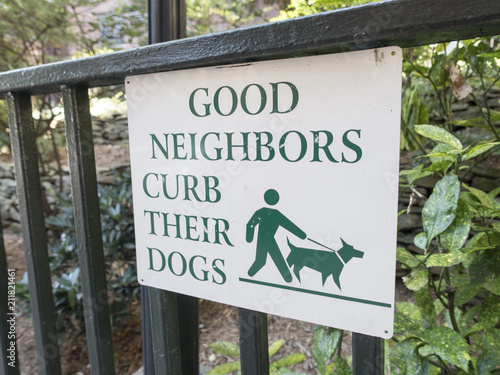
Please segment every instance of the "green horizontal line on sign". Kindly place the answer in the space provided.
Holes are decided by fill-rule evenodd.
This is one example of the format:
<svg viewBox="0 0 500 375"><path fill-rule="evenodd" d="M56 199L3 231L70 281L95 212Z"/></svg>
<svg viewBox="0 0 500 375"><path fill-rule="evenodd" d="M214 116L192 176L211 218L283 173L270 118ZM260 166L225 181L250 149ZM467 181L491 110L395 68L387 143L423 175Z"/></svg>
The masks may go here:
<svg viewBox="0 0 500 375"><path fill-rule="evenodd" d="M345 296L327 293L311 290L298 288L290 286L283 285L254 280L242 278L239 278L240 281L248 283L261 285L266 286L279 288L308 294L312 294L326 297L344 300L359 303L378 306L390 308L391 304L374 301Z"/></svg>

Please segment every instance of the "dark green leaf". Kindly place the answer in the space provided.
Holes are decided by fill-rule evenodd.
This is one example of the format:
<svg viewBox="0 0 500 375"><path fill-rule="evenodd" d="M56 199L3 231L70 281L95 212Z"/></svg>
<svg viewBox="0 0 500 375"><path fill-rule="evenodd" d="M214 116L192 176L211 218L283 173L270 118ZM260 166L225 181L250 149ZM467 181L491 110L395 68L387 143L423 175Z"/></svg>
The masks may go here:
<svg viewBox="0 0 500 375"><path fill-rule="evenodd" d="M442 161L434 162L428 167L425 170L431 173L444 172L448 170L452 164L453 164L454 160L440 160Z"/></svg>
<svg viewBox="0 0 500 375"><path fill-rule="evenodd" d="M397 247L397 261L409 267L415 267L419 265L420 263L418 259L415 256L405 249L401 247Z"/></svg>
<svg viewBox="0 0 500 375"><path fill-rule="evenodd" d="M429 366L427 360L419 355L417 349L422 343L419 339L411 337L396 344L391 350L390 355L391 368L394 373L404 375L413 375L417 374L422 375L427 375L429 372Z"/></svg>
<svg viewBox="0 0 500 375"><path fill-rule="evenodd" d="M395 311L394 320L394 334L411 334L417 336L421 336L423 333L423 327L419 321L414 320L398 311Z"/></svg>
<svg viewBox="0 0 500 375"><path fill-rule="evenodd" d="M500 295L500 278L498 277L488 282L483 285L485 289L497 295Z"/></svg>
<svg viewBox="0 0 500 375"><path fill-rule="evenodd" d="M476 284L488 282L494 279L495 277L500 276L500 252L494 248L490 250L484 250L478 253L474 256L470 265L468 269L469 275L471 282Z"/></svg>
<svg viewBox="0 0 500 375"><path fill-rule="evenodd" d="M483 336L484 350L478 358L477 362L478 374L481 375L485 375L490 374L495 367L500 366L500 330L496 329L492 329L484 332Z"/></svg>
<svg viewBox="0 0 500 375"><path fill-rule="evenodd" d="M448 267L459 264L467 259L466 255L457 251L456 253L442 254L434 254L429 257L426 262L426 267Z"/></svg>
<svg viewBox="0 0 500 375"><path fill-rule="evenodd" d="M68 299L70 307L74 310L76 305L76 292L74 288L72 288L68 290Z"/></svg>
<svg viewBox="0 0 500 375"><path fill-rule="evenodd" d="M496 326L500 318L500 301L497 295L489 293L485 298L481 306L480 321L485 329L492 328Z"/></svg>
<svg viewBox="0 0 500 375"><path fill-rule="evenodd" d="M494 143L489 143L480 145L473 147L467 151L467 153L462 157L462 161L465 161L477 156L487 151L493 147L499 144L500 144L499 142L492 142Z"/></svg>
<svg viewBox="0 0 500 375"><path fill-rule="evenodd" d="M469 234L471 223L471 216L470 211L466 203L462 200L458 199L455 219L445 231L441 233L440 239L442 244L447 251L453 253L459 251L465 243ZM461 260L459 262L453 264L458 264Z"/></svg>
<svg viewBox="0 0 500 375"><path fill-rule="evenodd" d="M484 207L491 211L496 211L500 210L500 204L497 202L491 197L488 194L481 190L471 187L464 185L466 189L468 189L481 203Z"/></svg>
<svg viewBox="0 0 500 375"><path fill-rule="evenodd" d="M421 164L416 167L410 170L404 170L400 172L400 176L405 176L409 184L411 185L416 181L421 178L431 175L432 173L427 171L423 171L423 165Z"/></svg>
<svg viewBox="0 0 500 375"><path fill-rule="evenodd" d="M458 151L452 146L445 144L438 143L427 156L431 162L431 167L424 169L427 171L444 172L448 168L442 169L437 168L440 163L448 162L449 163L455 163L458 159ZM443 164L442 166L444 167L447 165ZM433 168L432 165L436 165Z"/></svg>
<svg viewBox="0 0 500 375"><path fill-rule="evenodd" d="M339 356L335 359L334 365L336 372L337 375L352 375L352 370L344 359Z"/></svg>
<svg viewBox="0 0 500 375"><path fill-rule="evenodd" d="M420 312L417 305L416 304L409 302L397 302L396 305L397 310L406 316L414 320L419 321L421 318Z"/></svg>
<svg viewBox="0 0 500 375"><path fill-rule="evenodd" d="M427 234L427 248L429 245L431 240L435 237L440 234L448 228L455 218L460 187L460 183L456 175L447 175L437 183L432 194L426 202L423 208L422 214L422 218L424 230Z"/></svg>
<svg viewBox="0 0 500 375"><path fill-rule="evenodd" d="M316 330L314 339L313 356L317 365L318 372L321 374L326 374L328 361L331 359L335 351L338 346L339 342L342 338L343 331L336 329L319 326Z"/></svg>
<svg viewBox="0 0 500 375"><path fill-rule="evenodd" d="M470 359L470 348L465 339L460 334L449 328L444 326L439 326L427 332L426 331L425 336L434 354L438 356L444 361L458 367L467 372L468 368L468 363Z"/></svg>
<svg viewBox="0 0 500 375"><path fill-rule="evenodd" d="M500 187L497 188L488 193L489 197L493 199L500 193Z"/></svg>
<svg viewBox="0 0 500 375"><path fill-rule="evenodd" d="M468 302L475 296L483 289L481 285L477 284L469 284L461 286L457 290L455 296L455 305L457 306L461 306L466 303Z"/></svg>
<svg viewBox="0 0 500 375"><path fill-rule="evenodd" d="M427 251L427 246L428 242L427 235L425 232L421 232L415 236L414 241L415 246L425 251Z"/></svg>
<svg viewBox="0 0 500 375"><path fill-rule="evenodd" d="M464 337L468 335L472 332L472 327L475 323L475 321L480 310L480 305L476 305L476 306L471 307L467 312L462 315L457 315L458 317L458 326Z"/></svg>
<svg viewBox="0 0 500 375"><path fill-rule="evenodd" d="M424 329L430 329L436 327L437 315L435 309L434 304L429 288L423 288L414 292L414 296L420 311L424 325Z"/></svg>
<svg viewBox="0 0 500 375"><path fill-rule="evenodd" d="M433 140L437 142L446 144L451 146L457 150L461 150L462 146L461 142L454 136L445 130L439 127L432 125L415 125L415 131L419 134L425 137Z"/></svg>
<svg viewBox="0 0 500 375"><path fill-rule="evenodd" d="M427 285L429 278L429 274L427 269L417 268L412 271L409 275L402 278L405 284L408 289L415 291L419 290L423 288Z"/></svg>
<svg viewBox="0 0 500 375"><path fill-rule="evenodd" d="M475 252L482 250L490 249L492 245L489 245L488 237L487 237L485 232L480 232L472 237L468 242L466 246L462 249L467 254Z"/></svg>

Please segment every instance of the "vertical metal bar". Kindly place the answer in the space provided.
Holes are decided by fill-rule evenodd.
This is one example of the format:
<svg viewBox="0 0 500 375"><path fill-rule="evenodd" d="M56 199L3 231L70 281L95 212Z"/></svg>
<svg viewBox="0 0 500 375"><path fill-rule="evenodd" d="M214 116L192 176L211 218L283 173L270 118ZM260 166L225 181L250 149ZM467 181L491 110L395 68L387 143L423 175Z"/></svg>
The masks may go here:
<svg viewBox="0 0 500 375"><path fill-rule="evenodd" d="M0 354L0 373L7 375L19 375L19 364L18 359L15 329L15 300L14 302L15 295L10 291L15 291L15 283L14 278L10 280L4 243L2 226L0 217Z"/></svg>
<svg viewBox="0 0 500 375"><path fill-rule="evenodd" d="M266 314L240 308L238 310L239 331L240 349L241 375L269 375L268 333L267 328L267 314Z"/></svg>
<svg viewBox="0 0 500 375"><path fill-rule="evenodd" d="M152 337L151 320L149 296L148 287L142 285L140 286L141 306L141 317L142 339L143 368L145 375L155 375L154 368L154 363L153 348Z"/></svg>
<svg viewBox="0 0 500 375"><path fill-rule="evenodd" d="M88 88L83 86L73 87L62 87L66 126L66 132L73 198L73 203L78 249L78 255L81 271L83 297L89 357L92 374L114 374L113 350L108 301L99 204L91 120L89 106L89 97Z"/></svg>
<svg viewBox="0 0 500 375"><path fill-rule="evenodd" d="M36 146L36 140L32 116L31 97L27 94L10 93L7 97L9 112L9 123L18 194L24 245L29 283L29 289L33 319L39 371L40 375L52 375L61 374L60 356L57 335L54 302L52 293L48 252L42 200L42 195Z"/></svg>
<svg viewBox="0 0 500 375"><path fill-rule="evenodd" d="M166 41L184 38L186 35L186 7L185 0L148 0L148 16L149 38L149 44L161 43Z"/></svg>
<svg viewBox="0 0 500 375"><path fill-rule="evenodd" d="M186 37L186 0L170 0L168 4L169 4L169 9L166 13L173 15L169 18L176 22L174 24L172 21L173 27L170 27L171 33L169 40L181 39Z"/></svg>
<svg viewBox="0 0 500 375"><path fill-rule="evenodd" d="M198 298L180 294L177 294L177 302L179 325L181 354L183 375L199 375L199 319Z"/></svg>
<svg viewBox="0 0 500 375"><path fill-rule="evenodd" d="M151 309L151 326L153 329L153 344L154 366L156 375L183 375L181 364L181 356L176 295L175 293L149 287L149 297Z"/></svg>
<svg viewBox="0 0 500 375"><path fill-rule="evenodd" d="M353 375L384 375L384 343L383 339L364 335L356 333L352 333L352 340L353 362Z"/></svg>

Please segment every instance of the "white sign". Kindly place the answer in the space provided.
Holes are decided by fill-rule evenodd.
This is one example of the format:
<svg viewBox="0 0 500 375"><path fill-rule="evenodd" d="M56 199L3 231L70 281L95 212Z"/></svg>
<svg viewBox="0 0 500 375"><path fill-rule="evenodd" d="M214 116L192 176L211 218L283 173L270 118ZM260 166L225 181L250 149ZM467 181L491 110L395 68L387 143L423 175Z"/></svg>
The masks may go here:
<svg viewBox="0 0 500 375"><path fill-rule="evenodd" d="M385 338L392 337L395 280L402 54L398 46L366 51L213 67L127 77L126 84L129 119L138 276L142 284L245 308Z"/></svg>

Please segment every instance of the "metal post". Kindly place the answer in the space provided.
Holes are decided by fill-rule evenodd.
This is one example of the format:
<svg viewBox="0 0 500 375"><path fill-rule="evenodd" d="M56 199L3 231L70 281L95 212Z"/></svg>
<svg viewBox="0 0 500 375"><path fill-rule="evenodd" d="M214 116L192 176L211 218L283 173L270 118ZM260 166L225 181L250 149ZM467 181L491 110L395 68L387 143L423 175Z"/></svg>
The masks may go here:
<svg viewBox="0 0 500 375"><path fill-rule="evenodd" d="M10 293L11 287L15 288L15 282L11 275L9 275L3 238L3 231L0 217L0 285L2 286L0 289L0 333L0 348L2 355L0 355L0 373L7 375L19 375L19 366L17 346L16 341L16 337L10 335L11 331L11 327L15 327L15 313L15 295ZM14 354L11 360L11 351ZM8 364L13 362L13 366Z"/></svg>
<svg viewBox="0 0 500 375"><path fill-rule="evenodd" d="M154 337L160 333L150 328L156 324L152 321L153 315L157 313L149 308L160 308L160 303L176 303L176 318L169 317L169 322L177 324L179 328L182 365L183 375L199 375L199 344L198 321L198 299L184 295L170 296L167 300L158 296L160 292L141 285L141 306L143 321L142 327L143 331L143 355L144 371L146 375L159 375L157 361L163 361L162 356L153 355L153 351L162 350L154 344L160 342ZM184 38L186 34L186 9L185 0L148 0L148 22L149 44L161 43L166 41ZM165 314L173 314L175 310L167 308ZM154 302L151 298L152 294L156 296Z"/></svg>
<svg viewBox="0 0 500 375"><path fill-rule="evenodd" d="M154 328L152 337L153 343L154 367L156 375L183 375L181 367L181 352L179 340L179 327L177 313L177 305L175 293L161 290L156 288L148 287L151 310L151 327Z"/></svg>
<svg viewBox="0 0 500 375"><path fill-rule="evenodd" d="M42 194L36 148L36 138L32 115L31 97L27 94L20 94L12 93L7 96L9 112L9 124L14 162L21 217L21 225L23 229L23 240L25 251L27 272L29 277L29 290L35 335L39 373L41 375L56 375L61 374L60 358L57 334L55 311L52 292L46 232L42 199Z"/></svg>
<svg viewBox="0 0 500 375"><path fill-rule="evenodd" d="M71 177L71 183L75 223L78 247L78 256L81 272L84 309L89 357L92 374L114 374L113 348L108 301L105 262L103 249L102 234L96 172L91 118L89 106L89 95L87 86L69 87L62 87L66 126L66 134Z"/></svg>
<svg viewBox="0 0 500 375"><path fill-rule="evenodd" d="M267 328L267 314L266 314L240 308L238 310L239 329L240 349L241 375L269 375L268 331Z"/></svg>
<svg viewBox="0 0 500 375"><path fill-rule="evenodd" d="M154 365L153 346L152 340L151 317L150 311L149 288L145 286L141 285L140 287L141 303L141 315L142 323L141 321L142 333L142 345L143 363L144 375L155 375Z"/></svg>
<svg viewBox="0 0 500 375"><path fill-rule="evenodd" d="M177 306L179 325L181 354L183 375L199 375L199 321L198 317L199 313L198 302L198 298L180 294L177 294Z"/></svg>
<svg viewBox="0 0 500 375"><path fill-rule="evenodd" d="M186 9L185 0L148 0L148 18L149 44L159 43L186 37Z"/></svg>
<svg viewBox="0 0 500 375"><path fill-rule="evenodd" d="M353 362L353 375L384 375L384 340L380 338L368 336L356 333L352 333L352 340Z"/></svg>

